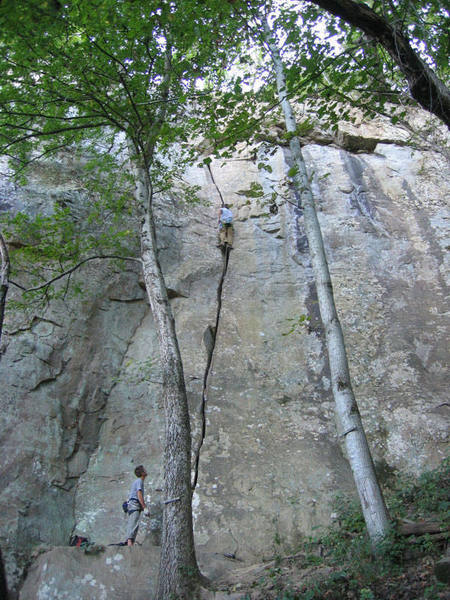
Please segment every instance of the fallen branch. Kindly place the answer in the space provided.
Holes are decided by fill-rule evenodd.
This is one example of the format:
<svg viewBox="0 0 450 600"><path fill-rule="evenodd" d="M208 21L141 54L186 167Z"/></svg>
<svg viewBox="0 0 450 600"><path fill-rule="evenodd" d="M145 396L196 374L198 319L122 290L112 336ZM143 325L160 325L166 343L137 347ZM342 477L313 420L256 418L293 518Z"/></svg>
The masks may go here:
<svg viewBox="0 0 450 600"><path fill-rule="evenodd" d="M447 540L449 536L450 531L446 531L443 533L427 534L432 537L429 538L432 543L440 541ZM421 542L423 536L415 537L411 536L407 541L412 544L416 544Z"/></svg>
<svg viewBox="0 0 450 600"><path fill-rule="evenodd" d="M399 534L407 536L412 535L416 535L435 534L444 533L446 530L441 523L434 521L420 521L418 522L403 522L399 525L398 530Z"/></svg>

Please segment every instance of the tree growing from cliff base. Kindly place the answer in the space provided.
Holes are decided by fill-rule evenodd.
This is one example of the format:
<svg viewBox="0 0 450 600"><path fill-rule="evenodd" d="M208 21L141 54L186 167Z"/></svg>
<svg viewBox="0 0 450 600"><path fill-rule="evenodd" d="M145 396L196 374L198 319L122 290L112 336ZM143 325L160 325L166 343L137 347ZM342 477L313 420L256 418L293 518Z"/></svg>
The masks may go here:
<svg viewBox="0 0 450 600"><path fill-rule="evenodd" d="M319 308L325 331L331 377L332 390L339 424L339 435L344 441L369 535L374 544L386 536L389 528L389 517L382 493L379 485L351 383L343 334L333 296L333 289L320 226L317 216L310 182L297 133L297 122L288 97L288 90L283 64L278 47L275 33L271 31L265 17L262 22L265 41L271 56L276 76L276 86L290 139L289 144L294 164L292 178L300 199L299 206L303 211L304 222L318 298Z"/></svg>
<svg viewBox="0 0 450 600"><path fill-rule="evenodd" d="M255 44L262 43L269 52L275 75L275 84L264 60L260 59L260 74L259 88L255 95L266 105L276 110L280 105L284 117L286 132L283 139L289 143L294 165L289 173L300 199L299 206L302 210L322 320L324 325L336 412L339 424L339 436L344 441L370 538L374 545L386 535L390 526L390 520L376 474L351 383L343 334L334 302L333 291L320 225L317 217L310 179L303 157L299 137L302 127L297 123L289 98L298 91L298 82L292 76L288 79L278 46L276 34L271 32L266 20L260 16L267 9L263 1L256 11L252 6L246 16L251 28ZM254 114L247 112L249 99L254 95L252 90L247 97L242 99L239 126L242 132L251 128L255 139L264 119L255 119ZM287 47L293 12L288 9L285 14L281 9L273 19L281 24L281 34ZM233 136L233 127L228 126L221 139L213 129L213 134L217 136L219 146ZM305 79L314 77L314 72L305 74ZM278 102L273 99L274 84ZM237 76L237 86L241 83L241 76Z"/></svg>
<svg viewBox="0 0 450 600"><path fill-rule="evenodd" d="M213 79L211 64L223 59L210 30L220 28L220 22L207 20L220 3L212 2L199 14L196 3L188 0L176 3L128 0L86 0L55 6L35 0L18 2L3 1L0 10L0 128L0 153L10 156L19 170L37 156L49 156L63 149L80 149L97 155L100 182L102 166L114 169L114 158L127 153L129 166L127 176L132 188L132 197L123 208L136 210L140 248L139 260L159 339L165 416L164 498L172 501L164 505L161 553L157 599L164 600L175 598L192 598L201 578L195 555L192 524L191 455L190 425L183 369L173 316L159 259L154 213L154 188L163 164L172 162L172 143L183 145L197 121L189 117L189 106L196 98L195 79L208 74Z"/></svg>

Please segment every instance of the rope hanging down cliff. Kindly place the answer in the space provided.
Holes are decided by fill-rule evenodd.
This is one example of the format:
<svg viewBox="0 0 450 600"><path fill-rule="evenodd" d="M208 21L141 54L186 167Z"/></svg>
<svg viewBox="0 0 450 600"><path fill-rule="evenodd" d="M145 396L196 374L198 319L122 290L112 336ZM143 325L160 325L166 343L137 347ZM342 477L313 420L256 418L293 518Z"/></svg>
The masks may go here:
<svg viewBox="0 0 450 600"><path fill-rule="evenodd" d="M215 181L210 165L211 164L207 164L207 168L212 182L216 188L217 191L219 195L221 202L221 203L222 208L225 204L222 194L216 182Z"/></svg>
<svg viewBox="0 0 450 600"><path fill-rule="evenodd" d="M194 491L198 481L200 452L203 445L206 434L206 410L207 398L208 380L212 365L219 325L222 303L222 295L223 285L227 272L231 247L229 243L225 242L222 247L223 265L218 287L217 290L217 305L216 318L214 326L208 326L204 334L203 339L207 352L207 359L203 381L202 398L200 409L201 415L201 436L195 452L194 467L194 476L192 484L192 491ZM222 207L226 207L221 193L214 179L209 164L208 166L211 178L217 190L221 200Z"/></svg>

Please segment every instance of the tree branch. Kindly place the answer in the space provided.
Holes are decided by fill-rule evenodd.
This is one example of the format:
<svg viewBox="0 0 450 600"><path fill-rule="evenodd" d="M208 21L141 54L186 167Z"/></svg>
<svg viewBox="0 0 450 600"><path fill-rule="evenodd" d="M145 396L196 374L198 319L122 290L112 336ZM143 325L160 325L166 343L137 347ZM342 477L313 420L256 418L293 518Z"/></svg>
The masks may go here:
<svg viewBox="0 0 450 600"><path fill-rule="evenodd" d="M10 110L3 104L2 107L2 113L7 115L28 117L35 118L42 118L48 120L56 120L68 122L73 122L77 120L98 118L101 114L97 113L83 115L65 116L60 116L43 113L38 111L34 112L25 112ZM16 100L13 101L19 104Z"/></svg>
<svg viewBox="0 0 450 600"><path fill-rule="evenodd" d="M408 83L411 96L425 109L434 114L450 128L450 91L434 72L420 57L412 47L409 40L398 27L390 24L386 18L378 15L366 4L352 0L310 0L308 1L339 17L349 24L361 30L384 48L403 73Z"/></svg>
<svg viewBox="0 0 450 600"><path fill-rule="evenodd" d="M10 147L28 139L47 137L73 131L87 129L92 129L99 127L110 125L108 122L101 122L94 125L92 123L84 125L61 128L49 131L33 130L28 134L7 143L1 150L2 153ZM29 127L18 125L9 125L12 129L26 130L30 131ZM5 134L3 137L7 137Z"/></svg>
<svg viewBox="0 0 450 600"><path fill-rule="evenodd" d="M47 288L52 284L58 280L66 276L71 274L79 268L84 264L91 260L104 259L115 259L133 261L142 264L141 259L133 257L125 257L117 255L95 255L82 260L75 265L69 269L61 273L49 280L43 284L30 288L26 288L16 282L10 280L10 283L15 286L22 290L26 293L31 292L38 291L42 289Z"/></svg>

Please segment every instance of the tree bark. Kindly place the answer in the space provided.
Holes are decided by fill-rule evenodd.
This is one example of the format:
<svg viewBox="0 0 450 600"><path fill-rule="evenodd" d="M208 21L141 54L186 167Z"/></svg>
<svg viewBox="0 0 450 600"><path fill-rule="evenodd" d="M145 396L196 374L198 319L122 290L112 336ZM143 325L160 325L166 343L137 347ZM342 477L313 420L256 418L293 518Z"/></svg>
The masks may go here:
<svg viewBox="0 0 450 600"><path fill-rule="evenodd" d="M389 527L389 517L381 490L378 483L372 459L351 384L347 357L342 330L336 310L331 280L320 227L315 209L315 205L298 137L294 135L297 126L292 108L287 98L287 89L283 63L275 39L265 19L264 22L265 39L271 53L277 80L278 95L285 118L287 131L291 133L290 147L297 171L293 181L300 195L305 227L317 291L320 312L325 331L333 393L340 432L340 437L344 439L349 462L353 473L369 535L373 543L384 537Z"/></svg>
<svg viewBox="0 0 450 600"><path fill-rule="evenodd" d="M193 535L191 477L191 431L182 362L175 329L175 325L164 279L157 254L156 236L152 210L150 181L148 170L140 165L135 165L134 170L136 186L135 197L140 208L141 226L141 256L143 264L143 274L147 293L158 333L162 367L165 420L164 470L165 474L164 489L165 500L180 499L164 505L162 541L157 600L192 599L192 590L200 580L200 574L196 559Z"/></svg>
<svg viewBox="0 0 450 600"><path fill-rule="evenodd" d="M399 524L398 528L398 532L402 535L408 536L411 535L439 534L445 532L445 527L442 523L435 521L423 521L421 522L403 522Z"/></svg>
<svg viewBox="0 0 450 600"><path fill-rule="evenodd" d="M411 46L410 41L402 31L378 14L365 4L354 0L308 0L330 13L341 18L347 23L359 29L371 38L384 47L404 75L408 83L411 96L425 109L435 115L450 128L450 91L429 66L425 63Z"/></svg>
<svg viewBox="0 0 450 600"><path fill-rule="evenodd" d="M9 286L10 263L8 250L2 234L0 232L0 261L1 259L0 268L0 361L1 359L1 342L5 310L6 298Z"/></svg>

